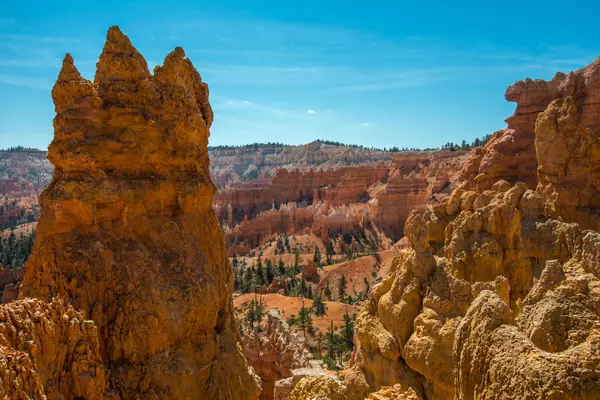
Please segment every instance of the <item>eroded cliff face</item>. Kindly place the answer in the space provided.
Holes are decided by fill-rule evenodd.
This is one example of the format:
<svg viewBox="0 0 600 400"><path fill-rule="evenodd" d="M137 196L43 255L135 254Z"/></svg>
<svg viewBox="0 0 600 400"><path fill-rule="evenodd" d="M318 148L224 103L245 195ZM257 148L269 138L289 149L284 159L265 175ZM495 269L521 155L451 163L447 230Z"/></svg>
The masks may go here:
<svg viewBox="0 0 600 400"><path fill-rule="evenodd" d="M41 212L34 249L28 264L21 298L34 297L46 300L61 297L95 323L98 337L97 352L101 355L110 388L122 398L185 399L251 399L257 397L257 385L248 370L232 315L232 273L226 258L222 235L211 204L215 189L210 179L207 143L213 115L208 99L208 88L181 48L176 48L151 75L145 60L116 26L109 30L93 83L81 77L70 55L66 56L52 94L57 114L54 121L55 137L49 149L48 157L55 167L53 180L40 197Z"/></svg>
<svg viewBox="0 0 600 400"><path fill-rule="evenodd" d="M459 191L435 209L413 212L407 223L407 235L413 247L399 253L390 273L382 283L374 287L364 310L357 319L356 331L359 342L355 364L345 379L345 395L358 399L385 386L399 385L399 390L413 393L419 398L537 398L551 395L555 398L595 398L600 388L600 311L600 283L598 267L600 259L600 233L543 216L544 199L521 183L511 186L504 180L490 190L482 192Z"/></svg>
<svg viewBox="0 0 600 400"><path fill-rule="evenodd" d="M531 106L531 110L518 109L512 122L526 130L533 129L538 181L537 190L524 182L512 183L505 180L486 181L502 175L503 164L485 178L460 186L438 204L411 213L404 229L411 246L399 251L387 277L372 289L366 305L357 318L356 333L359 342L354 357L355 363L346 374L343 384L320 378L300 382L291 395L306 396L319 392L317 387L329 388L332 397L362 399L372 392L371 398L474 399L520 398L595 399L600 391L600 234L598 230L598 156L600 152L600 136L596 95L599 60L590 66L567 76L560 73L551 83L527 81L509 89L509 93L534 85L536 90L528 94L522 93L520 107ZM505 131L496 134L485 149L472 153L501 164L503 158L490 152L496 143L513 140L513 132ZM532 125L530 110L537 118ZM465 169L476 170L467 162Z"/></svg>
<svg viewBox="0 0 600 400"><path fill-rule="evenodd" d="M570 97L578 108L581 126L597 132L599 123L600 85L600 58L586 67L568 74L559 73L550 81L526 79L507 88L505 96L508 101L517 103L515 113L506 120L508 127L495 133L487 144L480 150L473 153L470 160L464 167L461 179L469 182L471 188L477 187L482 190L488 189L497 181L502 179L512 183L520 181L526 183L531 190L537 187L537 164L542 161L538 150L536 158L536 136L536 122L539 115L555 100Z"/></svg>
<svg viewBox="0 0 600 400"><path fill-rule="evenodd" d="M244 335L243 339L246 357L261 380L262 393L260 399L265 400L274 400L275 382L292 376L292 370L308 367L312 356L308 349L308 345L305 340L291 332L286 322L282 320L277 310L272 310L267 313L265 327L260 333L257 329Z"/></svg>
<svg viewBox="0 0 600 400"><path fill-rule="evenodd" d="M279 169L271 180L259 179L242 183L223 190L215 196L214 204L217 215L223 225L227 247L230 254L247 254L250 250L271 240L278 234L290 235L312 233L326 243L343 233L359 233L369 230L387 241L394 241L402 237L404 223L412 208L425 206L430 201L435 202L449 194L458 178L462 163L467 158L466 151L446 151L394 154L390 162L371 162L358 166L343 166L322 164L306 171Z"/></svg>
<svg viewBox="0 0 600 400"><path fill-rule="evenodd" d="M114 392L109 389L107 372L101 360L98 330L93 321L85 320L84 316L60 299L55 299L50 303L35 299L27 299L0 306L0 397L8 399L64 399L69 400L82 399L118 399Z"/></svg>
<svg viewBox="0 0 600 400"><path fill-rule="evenodd" d="M547 199L545 211L548 215L562 218L566 221L578 223L582 227L600 231L600 105L595 105L598 109L595 122L590 116L585 116L585 107L581 106L571 97L554 100L550 105L538 118L536 125L536 137L535 144L538 157L538 192ZM600 58L594 70L588 70L589 79L595 79L600 88ZM583 122L587 119L588 124Z"/></svg>

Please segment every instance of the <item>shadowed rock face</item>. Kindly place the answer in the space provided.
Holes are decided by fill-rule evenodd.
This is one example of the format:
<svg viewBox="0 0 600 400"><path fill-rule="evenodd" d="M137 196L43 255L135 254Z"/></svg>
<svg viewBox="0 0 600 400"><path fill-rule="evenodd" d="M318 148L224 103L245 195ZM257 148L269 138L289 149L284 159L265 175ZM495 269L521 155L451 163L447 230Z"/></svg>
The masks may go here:
<svg viewBox="0 0 600 400"><path fill-rule="evenodd" d="M257 385L248 370L233 319L231 298L232 276L226 259L223 238L211 204L215 189L210 179L207 143L213 115L208 99L208 88L180 47L176 48L151 75L144 59L116 26L109 30L93 83L81 77L70 55L66 56L52 94L57 115L54 121L55 135L47 156L55 167L53 180L40 197L41 213L34 249L29 262L21 297L64 298L76 309L82 310L98 327L99 348L112 389L122 398L199 399L256 399Z"/></svg>

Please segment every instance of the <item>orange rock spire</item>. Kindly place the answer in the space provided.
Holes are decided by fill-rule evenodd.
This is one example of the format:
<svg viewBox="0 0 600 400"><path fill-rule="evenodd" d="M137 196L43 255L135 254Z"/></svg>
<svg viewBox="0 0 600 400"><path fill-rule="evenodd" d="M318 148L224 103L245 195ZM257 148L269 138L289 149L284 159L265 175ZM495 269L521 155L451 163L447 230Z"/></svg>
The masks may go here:
<svg viewBox="0 0 600 400"><path fill-rule="evenodd" d="M213 116L208 99L208 88L181 48L176 48L152 76L144 59L117 26L110 28L93 83L81 77L70 55L66 56L52 94L57 114L54 122L55 136L47 155L55 167L54 178L40 198L41 213L35 246L28 265L22 297L64 298L98 326L100 353L109 373L110 387L123 398L198 399L256 399L257 386L247 367L231 312L232 274L226 258L223 238L211 204L215 188L210 180L207 143Z"/></svg>

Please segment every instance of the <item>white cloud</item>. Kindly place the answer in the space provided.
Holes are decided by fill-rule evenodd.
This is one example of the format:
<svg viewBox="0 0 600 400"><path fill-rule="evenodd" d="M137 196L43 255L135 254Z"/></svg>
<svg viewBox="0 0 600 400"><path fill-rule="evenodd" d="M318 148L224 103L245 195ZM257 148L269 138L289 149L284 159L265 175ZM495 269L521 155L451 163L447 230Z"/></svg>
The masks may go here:
<svg viewBox="0 0 600 400"><path fill-rule="evenodd" d="M362 123L362 126L368 127L369 125L369 123Z"/></svg>
<svg viewBox="0 0 600 400"><path fill-rule="evenodd" d="M311 114L315 114L315 111L310 109L306 111L308 112L306 113Z"/></svg>

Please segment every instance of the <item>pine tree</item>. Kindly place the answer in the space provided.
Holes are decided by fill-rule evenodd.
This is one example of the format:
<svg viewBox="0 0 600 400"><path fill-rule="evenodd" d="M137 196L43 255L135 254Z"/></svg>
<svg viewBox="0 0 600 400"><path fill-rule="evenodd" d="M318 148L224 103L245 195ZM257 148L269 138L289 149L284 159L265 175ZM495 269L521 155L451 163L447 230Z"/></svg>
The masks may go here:
<svg viewBox="0 0 600 400"><path fill-rule="evenodd" d="M254 278L254 276L253 272L251 268L246 268L246 269L243 280L242 281L242 293L249 293L252 287L252 283Z"/></svg>
<svg viewBox="0 0 600 400"><path fill-rule="evenodd" d="M347 350L350 351L354 348L354 322L348 314L347 311L344 316L344 325L342 331L342 339Z"/></svg>
<svg viewBox="0 0 600 400"><path fill-rule="evenodd" d="M344 275L342 275L338 282L338 299L340 302L344 302L344 299L346 295L346 279Z"/></svg>
<svg viewBox="0 0 600 400"><path fill-rule="evenodd" d="M298 290L299 290L298 295L307 297L306 296L307 291L306 282L303 276L301 276L300 284Z"/></svg>
<svg viewBox="0 0 600 400"><path fill-rule="evenodd" d="M256 321L256 302L253 298L250 303L250 306L246 314L246 319L252 331L254 329L254 325Z"/></svg>
<svg viewBox="0 0 600 400"><path fill-rule="evenodd" d="M331 298L332 292L329 285L329 281L326 282L326 286L324 292L324 293L327 299L330 301L333 299Z"/></svg>
<svg viewBox="0 0 600 400"><path fill-rule="evenodd" d="M312 315L312 311L310 308L306 307L302 307L300 310L298 317L298 323L304 334L306 337L306 332L312 332L313 328L312 319L311 313Z"/></svg>
<svg viewBox="0 0 600 400"><path fill-rule="evenodd" d="M264 311L265 306L263 301L262 296L261 296L255 306L255 317L256 321L258 324L259 331L261 331L262 330L261 325L263 319Z"/></svg>
<svg viewBox="0 0 600 400"><path fill-rule="evenodd" d="M274 276L275 276L271 261L268 258L266 261L266 284L269 285L273 282Z"/></svg>
<svg viewBox="0 0 600 400"><path fill-rule="evenodd" d="M259 263L256 269L256 277L255 275L256 280L256 284L259 286L263 286L265 284L265 280L264 271L262 265L262 263Z"/></svg>
<svg viewBox="0 0 600 400"><path fill-rule="evenodd" d="M297 249L295 249L294 252L294 269L296 272L296 273L300 272L299 269L299 257L300 259L299 253Z"/></svg>
<svg viewBox="0 0 600 400"><path fill-rule="evenodd" d="M307 292L306 297L309 299L313 299L312 285L308 284L307 287Z"/></svg>
<svg viewBox="0 0 600 400"><path fill-rule="evenodd" d="M333 326L333 321L330 321L330 327L327 334L327 347L326 362L329 368L331 369L335 368L335 342Z"/></svg>
<svg viewBox="0 0 600 400"><path fill-rule="evenodd" d="M278 268L279 276L281 277L285 276L285 267L284 263L281 258L279 259Z"/></svg>
<svg viewBox="0 0 600 400"><path fill-rule="evenodd" d="M321 296L317 295L314 300L312 305L314 313L317 316L322 316L326 314L327 308L326 304L323 301Z"/></svg>
<svg viewBox="0 0 600 400"><path fill-rule="evenodd" d="M318 264L321 260L321 255L320 250L318 246L315 246L314 254L313 257L313 261Z"/></svg>

